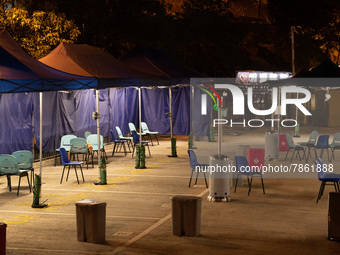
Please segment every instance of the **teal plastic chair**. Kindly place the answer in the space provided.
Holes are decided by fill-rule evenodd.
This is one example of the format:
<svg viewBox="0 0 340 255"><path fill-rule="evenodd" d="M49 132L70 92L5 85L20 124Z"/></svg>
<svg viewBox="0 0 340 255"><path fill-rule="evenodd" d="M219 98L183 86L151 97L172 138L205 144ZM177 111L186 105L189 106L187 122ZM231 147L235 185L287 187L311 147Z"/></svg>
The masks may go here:
<svg viewBox="0 0 340 255"><path fill-rule="evenodd" d="M86 131L84 134L86 140L88 136L92 134L90 131Z"/></svg>
<svg viewBox="0 0 340 255"><path fill-rule="evenodd" d="M21 180L21 176L22 177L26 176L27 178L29 189L31 193L31 185L29 180L28 173L29 170L20 170L19 168L17 159L14 156L5 154L0 156L0 172L2 175L6 175L8 183L9 191L13 190L12 189L11 184L11 176L19 176L19 179L17 193L17 197L19 194Z"/></svg>
<svg viewBox="0 0 340 255"><path fill-rule="evenodd" d="M311 158L312 156L310 151L312 147L313 148L314 148L318 137L319 136L319 132L317 131L312 131L308 141L306 142L300 142L298 143L299 145L307 147L306 160L307 163L310 156Z"/></svg>
<svg viewBox="0 0 340 255"><path fill-rule="evenodd" d="M340 149L340 133L338 132L339 133L335 133L335 135L334 135L332 143L329 146L329 148L331 149L331 153L330 162L333 158L335 161L335 156L334 154L335 150Z"/></svg>
<svg viewBox="0 0 340 255"><path fill-rule="evenodd" d="M80 154L81 154L86 157L85 158L87 165L87 169L88 167L88 160L89 154L87 142L84 138L74 138L70 140L70 155L71 155L70 159L76 155L77 155L77 158L79 161L78 156Z"/></svg>
<svg viewBox="0 0 340 255"><path fill-rule="evenodd" d="M70 140L74 138L78 138L77 137L76 135L65 135L61 137L60 146L60 148L64 148L67 152L70 151ZM55 167L57 163L57 156L59 153L59 148L57 149L56 150L55 163Z"/></svg>
<svg viewBox="0 0 340 255"><path fill-rule="evenodd" d="M102 159L104 156L107 160L107 157L104 146L104 140L102 135L100 135L100 150L99 150L98 145L98 138L97 134L92 134L87 137L87 142L89 142L92 146L92 155L91 153L92 159L92 165L94 166L93 160L94 154L95 153L97 153L98 156L98 150L99 152L100 151Z"/></svg>
<svg viewBox="0 0 340 255"><path fill-rule="evenodd" d="M159 146L159 144L158 137L157 137L159 133L155 131L150 131L147 124L145 122L141 122L141 127L142 133L144 133L148 136L151 141L153 147L152 135L153 137L154 135L154 139L155 137Z"/></svg>
<svg viewBox="0 0 340 255"><path fill-rule="evenodd" d="M130 144L132 148L133 146L133 137L127 137L123 136L121 129L117 126L116 127L115 126L118 137L119 140L126 140L129 148L129 152L130 150Z"/></svg>
<svg viewBox="0 0 340 255"><path fill-rule="evenodd" d="M285 134L288 145L288 149L289 148L286 155L285 160L287 159L288 154L290 150L293 150L293 153L290 161L291 163L295 154L295 152L297 152L296 157L299 156L300 162L305 156L305 149L304 147L299 145L295 145L292 134L287 133ZM303 155L301 158L300 151L303 151Z"/></svg>
<svg viewBox="0 0 340 255"><path fill-rule="evenodd" d="M139 135L145 136L146 134L147 133L143 133L143 130L141 134L137 132L136 128L134 124L130 122L129 124L128 124L131 135L132 135L132 131L135 131L139 137Z"/></svg>
<svg viewBox="0 0 340 255"><path fill-rule="evenodd" d="M12 157L13 155L17 160L19 169L22 170L26 170L31 172L31 186L33 186L34 181L34 177L33 158L33 154L31 151L25 150L19 150L21 151L16 151L12 153Z"/></svg>

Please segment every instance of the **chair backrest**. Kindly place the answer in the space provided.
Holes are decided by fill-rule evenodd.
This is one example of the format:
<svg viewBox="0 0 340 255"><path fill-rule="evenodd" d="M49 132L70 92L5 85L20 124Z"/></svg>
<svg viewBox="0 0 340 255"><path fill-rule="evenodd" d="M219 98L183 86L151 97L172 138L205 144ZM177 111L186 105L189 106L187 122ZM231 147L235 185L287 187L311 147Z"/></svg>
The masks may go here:
<svg viewBox="0 0 340 255"><path fill-rule="evenodd" d="M123 135L121 130L118 126L114 127L116 128L116 132L117 132L119 138L122 139L123 139Z"/></svg>
<svg viewBox="0 0 340 255"><path fill-rule="evenodd" d="M336 146L340 146L340 132L336 133L335 132L332 143L331 145Z"/></svg>
<svg viewBox="0 0 340 255"><path fill-rule="evenodd" d="M132 135L132 131L136 131L137 133L136 128L134 124L130 122L128 125L129 125L129 128Z"/></svg>
<svg viewBox="0 0 340 255"><path fill-rule="evenodd" d="M295 146L294 142L293 137L290 133L287 133L285 134L286 138L289 148L294 148Z"/></svg>
<svg viewBox="0 0 340 255"><path fill-rule="evenodd" d="M19 169L33 169L33 154L31 151L25 150L19 150L21 151L16 151L12 153L12 157L13 155L17 160Z"/></svg>
<svg viewBox="0 0 340 255"><path fill-rule="evenodd" d="M18 165L17 160L14 156L5 154L4 154L0 156L0 173L7 174L13 174L15 175L19 173L19 169Z"/></svg>
<svg viewBox="0 0 340 255"><path fill-rule="evenodd" d="M307 143L311 145L315 145L317 139L319 135L319 132L317 131L312 131L309 139Z"/></svg>
<svg viewBox="0 0 340 255"><path fill-rule="evenodd" d="M252 172L261 172L265 162L265 149L249 148L248 151L248 161L250 168Z"/></svg>
<svg viewBox="0 0 340 255"><path fill-rule="evenodd" d="M87 139L88 136L92 134L90 131L86 131L84 134L85 139Z"/></svg>
<svg viewBox="0 0 340 255"><path fill-rule="evenodd" d="M191 168L195 168L195 166L199 165L195 152L193 150L189 150L187 151L188 153L190 162L190 166Z"/></svg>
<svg viewBox="0 0 340 255"><path fill-rule="evenodd" d="M141 127L142 133L149 132L149 130L147 124L145 122L141 122Z"/></svg>
<svg viewBox="0 0 340 255"><path fill-rule="evenodd" d="M327 148L329 145L329 135L320 135L317 140L316 147L317 148Z"/></svg>
<svg viewBox="0 0 340 255"><path fill-rule="evenodd" d="M67 154L66 150L63 148L59 148L59 151L61 155L61 159L62 165L64 165L68 163L70 163L70 161Z"/></svg>
<svg viewBox="0 0 340 255"><path fill-rule="evenodd" d="M314 162L316 166L316 171L318 175L318 179L321 181L323 181L323 178L324 180L326 174L324 170L323 162L321 158L318 158L314 160Z"/></svg>
<svg viewBox="0 0 340 255"><path fill-rule="evenodd" d="M140 141L139 137L136 131L134 130L132 131L131 132L131 133L133 137L133 142L135 143L139 143Z"/></svg>
<svg viewBox="0 0 340 255"><path fill-rule="evenodd" d="M235 156L235 158L236 168L237 172L245 172L249 171L249 164L247 158L243 156Z"/></svg>
<svg viewBox="0 0 340 255"><path fill-rule="evenodd" d="M88 154L88 148L86 140L83 138L74 138L70 140L71 147L70 149L71 153L77 153Z"/></svg>
<svg viewBox="0 0 340 255"><path fill-rule="evenodd" d="M92 134L87 137L87 142L88 142L92 145L93 149L91 150L96 151L98 151L98 138L97 134ZM100 148L103 149L103 137L104 136L100 135Z"/></svg>
<svg viewBox="0 0 340 255"><path fill-rule="evenodd" d="M63 148L65 148L66 151L69 151L70 149L70 140L74 138L78 138L77 137L76 135L65 135L61 137L60 147Z"/></svg>

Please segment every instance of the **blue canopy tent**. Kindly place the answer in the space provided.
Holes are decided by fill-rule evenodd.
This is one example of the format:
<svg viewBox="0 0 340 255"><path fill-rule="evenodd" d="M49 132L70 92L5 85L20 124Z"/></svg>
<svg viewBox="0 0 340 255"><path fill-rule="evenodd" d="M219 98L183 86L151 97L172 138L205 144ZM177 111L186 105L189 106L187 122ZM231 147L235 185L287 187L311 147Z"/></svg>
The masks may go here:
<svg viewBox="0 0 340 255"><path fill-rule="evenodd" d="M73 75L56 70L45 65L31 57L19 46L9 34L5 28L0 28L0 93L40 92L47 91L70 90L97 88L98 86L97 80L92 77L79 76ZM40 145L40 176L41 174L42 146L43 142L42 135L42 114L40 116L40 127L38 128L39 132L36 137ZM13 126L6 126L4 129L13 131ZM42 113L42 100L40 102L40 112ZM4 125L7 120L2 120L0 124ZM1 141L6 144L6 137L2 136L5 140ZM31 127L32 123L27 123L27 125ZM39 98L42 99L42 93Z"/></svg>
<svg viewBox="0 0 340 255"><path fill-rule="evenodd" d="M182 64L170 56L163 50L150 47L136 47L120 60L125 64L134 69L165 79L170 79L170 83L169 92L169 108L165 107L162 109L169 109L170 124L162 126L170 126L170 132L172 138L173 136L173 128L177 134L184 134L188 135L190 132L190 122L189 124L190 116L190 86L190 78L202 78L206 76ZM160 125L169 121L165 117L164 113L162 113L157 120L149 118L149 114L144 114L144 119L147 123L151 123L151 128L155 130L159 130L162 128ZM165 91L157 91L162 97ZM172 92L174 92L174 102L172 99ZM173 107L176 115L173 116ZM183 85L186 87L180 87L177 85ZM194 88L192 88L192 93L193 95ZM163 119L163 121L159 121L159 119Z"/></svg>

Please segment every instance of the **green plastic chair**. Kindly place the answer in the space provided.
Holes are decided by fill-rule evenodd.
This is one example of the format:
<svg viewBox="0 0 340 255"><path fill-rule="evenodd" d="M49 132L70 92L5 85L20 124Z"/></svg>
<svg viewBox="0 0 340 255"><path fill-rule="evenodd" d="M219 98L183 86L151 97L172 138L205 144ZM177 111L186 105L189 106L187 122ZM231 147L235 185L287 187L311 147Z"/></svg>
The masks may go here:
<svg viewBox="0 0 340 255"><path fill-rule="evenodd" d="M297 151L296 157L297 156L299 156L300 162L305 156L305 148L303 146L297 145L294 144L293 136L291 134L287 133L285 134L289 149L288 150L285 159L286 161L289 151L292 150L293 150L293 153L290 162L292 162L294 156L296 151ZM301 158L300 151L303 151L303 155Z"/></svg>
<svg viewBox="0 0 340 255"><path fill-rule="evenodd" d="M84 138L74 138L70 140L70 155L71 155L70 159L73 157L71 156L77 155L77 159L79 154L81 154L86 157L85 158L87 165L87 169L88 167L88 158L89 154L87 142ZM78 160L79 162L79 159Z"/></svg>
<svg viewBox="0 0 340 255"><path fill-rule="evenodd" d="M92 159L92 164L94 167L93 159L94 153L97 153L98 156L98 150L99 152L100 151L102 159L104 156L107 160L107 157L104 146L104 140L102 135L100 135L100 150L99 150L98 145L98 138L97 134L92 134L87 137L87 142L89 142L92 146L92 155L91 153Z"/></svg>
<svg viewBox="0 0 340 255"><path fill-rule="evenodd" d="M67 152L70 151L70 140L74 138L78 138L77 137L76 135L65 135L61 137L60 146L60 148L64 148ZM59 148L57 149L56 150L55 163L55 167L57 163L57 155L59 155Z"/></svg>
<svg viewBox="0 0 340 255"><path fill-rule="evenodd" d="M319 132L317 131L312 131L308 141L306 142L300 142L298 143L299 145L307 147L307 149L306 162L308 162L309 157L313 157L311 155L310 149L315 147L316 142L319 135Z"/></svg>
<svg viewBox="0 0 340 255"><path fill-rule="evenodd" d="M154 139L155 137L159 146L159 142L157 137L159 133L155 131L150 131L147 124L145 122L141 122L141 127L142 133L144 133L148 136L151 141L153 147L152 135L153 137L154 135Z"/></svg>

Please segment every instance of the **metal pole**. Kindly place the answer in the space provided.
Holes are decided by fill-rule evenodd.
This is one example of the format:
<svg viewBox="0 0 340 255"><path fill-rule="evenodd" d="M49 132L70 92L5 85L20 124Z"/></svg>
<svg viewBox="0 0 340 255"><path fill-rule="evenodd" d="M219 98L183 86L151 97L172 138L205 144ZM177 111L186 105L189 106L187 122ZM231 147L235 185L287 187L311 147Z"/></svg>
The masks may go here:
<svg viewBox="0 0 340 255"><path fill-rule="evenodd" d="M218 125L218 155L222 155L222 139L223 133L222 135L223 130L222 129L222 125ZM222 119L222 108L220 104L219 100L217 100L218 112L218 119Z"/></svg>
<svg viewBox="0 0 340 255"><path fill-rule="evenodd" d="M294 32L294 28L295 27L291 26L291 40L292 56L292 74L294 77L296 73L295 72L295 45ZM295 106L296 112L296 121L298 121L298 107ZM299 94L298 92L296 98L299 98Z"/></svg>
<svg viewBox="0 0 340 255"><path fill-rule="evenodd" d="M170 118L170 126L171 140L173 137L173 126L172 111L172 94L171 87L169 87L169 100L170 112L169 116Z"/></svg>
<svg viewBox="0 0 340 255"><path fill-rule="evenodd" d="M142 135L141 124L141 88L138 88L138 90L139 94L138 92L139 100L139 130L140 128L139 132L140 130L139 134L140 146L141 146L142 137L141 133Z"/></svg>
<svg viewBox="0 0 340 255"><path fill-rule="evenodd" d="M99 89L96 89L96 103L97 119L97 135L98 151L98 171L100 176L100 165L101 153L100 147L101 149L100 138L100 118L99 101Z"/></svg>
<svg viewBox="0 0 340 255"><path fill-rule="evenodd" d="M188 149L192 149L195 148L194 143L194 109L193 111L195 103L194 99L195 101L194 95L195 97L195 86L192 86L191 93L191 103L190 112L191 124L191 128L190 132L191 134L191 148Z"/></svg>
<svg viewBox="0 0 340 255"><path fill-rule="evenodd" d="M40 107L40 136L39 147L39 151L40 167L39 165L40 172L40 176L42 179L42 146L43 148L42 142L43 138L42 136L43 122L42 124L43 116L43 93L41 92L39 93Z"/></svg>

